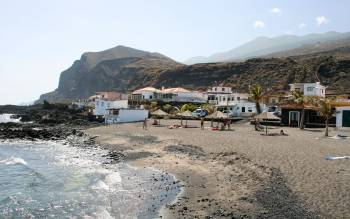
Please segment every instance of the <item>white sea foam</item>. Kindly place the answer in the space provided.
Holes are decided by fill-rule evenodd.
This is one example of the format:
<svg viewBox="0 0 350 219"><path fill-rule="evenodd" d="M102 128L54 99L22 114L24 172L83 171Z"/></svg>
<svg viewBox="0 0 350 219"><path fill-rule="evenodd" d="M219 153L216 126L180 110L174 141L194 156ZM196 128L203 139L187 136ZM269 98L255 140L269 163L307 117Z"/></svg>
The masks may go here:
<svg viewBox="0 0 350 219"><path fill-rule="evenodd" d="M121 183L122 180L120 174L118 172L114 172L109 174L105 177L105 182L109 185L113 185Z"/></svg>
<svg viewBox="0 0 350 219"><path fill-rule="evenodd" d="M19 164L24 165L26 166L27 164L28 163L21 158L15 157L11 157L9 158L4 160L0 160L0 164L10 165L14 165Z"/></svg>
<svg viewBox="0 0 350 219"><path fill-rule="evenodd" d="M12 114L0 114L0 123L4 123L13 122L17 123L20 122L20 119L14 119L10 117L14 115Z"/></svg>
<svg viewBox="0 0 350 219"><path fill-rule="evenodd" d="M110 187L104 182L102 180L98 180L100 181L96 181L98 182L94 184L91 188L94 190L109 190Z"/></svg>
<svg viewBox="0 0 350 219"><path fill-rule="evenodd" d="M102 208L100 209L99 210L99 211L95 213L95 218L100 219L113 219L113 218L106 209Z"/></svg>

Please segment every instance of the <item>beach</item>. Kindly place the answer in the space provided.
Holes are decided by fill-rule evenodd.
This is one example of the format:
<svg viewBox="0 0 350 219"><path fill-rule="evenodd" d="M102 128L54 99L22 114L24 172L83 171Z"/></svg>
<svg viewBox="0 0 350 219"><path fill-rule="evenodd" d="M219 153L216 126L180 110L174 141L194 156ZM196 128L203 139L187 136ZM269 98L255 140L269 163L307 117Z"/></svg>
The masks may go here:
<svg viewBox="0 0 350 219"><path fill-rule="evenodd" d="M168 129L166 125L179 124L179 120L161 120L162 127L154 127L149 125L147 130L142 130L142 123L118 124L87 129L85 132L97 142L120 156L131 165L141 168L149 167L158 169L170 174L174 174L180 181L182 191L174 202L165 206L161 212L161 217L172 218L345 218L350 216L350 159L326 160L326 156L350 156L350 139L339 139L325 138L323 129L301 130L296 128L280 127L270 128L269 133L279 133L281 128L289 136L262 136L262 132L254 132L254 126L243 122L231 125L231 131L211 131L209 122L205 122L205 129L201 131L199 121L192 120L187 123L198 128L188 128ZM330 136L341 133L349 136L350 132L341 132L331 129Z"/></svg>

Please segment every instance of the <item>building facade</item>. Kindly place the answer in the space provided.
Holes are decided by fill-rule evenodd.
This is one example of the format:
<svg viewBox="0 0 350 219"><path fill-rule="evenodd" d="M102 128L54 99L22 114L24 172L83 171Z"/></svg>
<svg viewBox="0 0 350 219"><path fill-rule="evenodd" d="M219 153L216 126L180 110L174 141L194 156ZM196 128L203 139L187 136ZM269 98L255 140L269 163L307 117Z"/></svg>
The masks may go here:
<svg viewBox="0 0 350 219"><path fill-rule="evenodd" d="M134 91L131 95L131 99L134 101L140 101L144 100L149 101L153 101L174 102L195 103L205 103L206 99L202 92L192 91L180 87L174 88L166 88L158 89L151 87L147 87Z"/></svg>
<svg viewBox="0 0 350 219"><path fill-rule="evenodd" d="M320 82L315 82L317 83L298 83L290 84L290 90L291 92L298 91L302 92L304 95L305 96L310 96L325 97L326 93L326 87L320 84Z"/></svg>

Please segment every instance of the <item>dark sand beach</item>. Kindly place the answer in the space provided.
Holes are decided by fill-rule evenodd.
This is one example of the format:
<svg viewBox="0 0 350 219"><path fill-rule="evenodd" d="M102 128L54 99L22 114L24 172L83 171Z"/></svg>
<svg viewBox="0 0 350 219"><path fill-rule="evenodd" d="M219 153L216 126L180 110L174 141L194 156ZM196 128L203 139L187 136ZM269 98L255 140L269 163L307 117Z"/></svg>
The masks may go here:
<svg viewBox="0 0 350 219"><path fill-rule="evenodd" d="M350 214L350 160L326 160L325 156L345 156L350 155L350 139L339 139L323 138L323 129L304 130L282 127L289 136L263 136L247 123L231 125L232 131L213 131L209 129L209 123L205 123L206 129L194 128L169 129L165 127L149 127L146 131L142 129L142 122L131 124L122 124L92 128L85 131L99 143L110 149L117 156L133 165L141 168L148 167L153 167L174 175L180 180L183 190L173 204L165 206L161 212L163 217L172 218L347 218ZM161 122L165 125L178 124L177 120L166 120ZM350 135L350 132L342 132L331 130L330 136L340 133ZM279 133L281 128L271 128L268 132ZM189 124L200 127L199 121L189 121Z"/></svg>

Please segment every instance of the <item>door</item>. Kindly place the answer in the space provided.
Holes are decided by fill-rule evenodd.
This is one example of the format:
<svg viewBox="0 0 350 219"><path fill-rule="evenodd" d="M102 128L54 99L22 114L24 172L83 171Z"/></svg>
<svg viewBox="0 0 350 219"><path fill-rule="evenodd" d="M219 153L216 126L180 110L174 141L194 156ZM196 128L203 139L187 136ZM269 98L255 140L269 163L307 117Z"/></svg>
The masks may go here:
<svg viewBox="0 0 350 219"><path fill-rule="evenodd" d="M289 126L295 127L299 127L300 116L300 112L298 111L290 111L289 114Z"/></svg>
<svg viewBox="0 0 350 219"><path fill-rule="evenodd" d="M343 110L342 121L342 127L350 127L350 110Z"/></svg>
<svg viewBox="0 0 350 219"><path fill-rule="evenodd" d="M245 111L245 107L242 107L242 113L246 112Z"/></svg>

